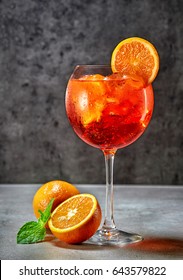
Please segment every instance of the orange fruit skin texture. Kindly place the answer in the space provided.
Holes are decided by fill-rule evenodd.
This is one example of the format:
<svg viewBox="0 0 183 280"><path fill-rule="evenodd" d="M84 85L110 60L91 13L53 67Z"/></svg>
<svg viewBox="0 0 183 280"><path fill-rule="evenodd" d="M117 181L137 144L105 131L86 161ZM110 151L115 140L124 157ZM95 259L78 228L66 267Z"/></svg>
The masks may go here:
<svg viewBox="0 0 183 280"><path fill-rule="evenodd" d="M44 211L46 208L51 199L54 198L54 200L51 212L61 203L72 196L73 196L80 193L78 189L73 185L67 182L58 180L54 180L47 183L43 185L38 189L33 198L33 202L32 203L35 216L38 218L40 217L40 212L39 214L38 210Z"/></svg>
<svg viewBox="0 0 183 280"><path fill-rule="evenodd" d="M51 218L48 222L49 227L54 236L56 237L63 242L70 244L78 244L83 242L87 240L94 235L100 225L102 217L102 213L101 208L98 202L97 200L97 203L96 208L93 214L85 223L78 227L71 227L68 232L66 231L61 232L54 230L54 228L52 226L52 216ZM57 210L59 207L58 205L58 207ZM55 210L54 213L56 210L55 208Z"/></svg>

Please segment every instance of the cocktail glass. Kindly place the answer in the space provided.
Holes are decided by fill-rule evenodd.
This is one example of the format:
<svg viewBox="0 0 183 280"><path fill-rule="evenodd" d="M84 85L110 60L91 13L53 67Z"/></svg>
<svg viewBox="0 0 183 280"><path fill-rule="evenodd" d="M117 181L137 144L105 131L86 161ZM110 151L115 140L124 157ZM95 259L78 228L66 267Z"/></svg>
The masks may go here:
<svg viewBox="0 0 183 280"><path fill-rule="evenodd" d="M113 212L113 164L116 151L120 148L124 148L138 139L146 129L152 116L154 101L152 85L144 85L142 78L135 76L123 76L119 73L112 73L110 66L104 65L78 65L71 76L68 83L66 93L66 111L72 127L76 134L86 143L102 150L105 158L106 174L106 192L105 213L104 222L102 228L97 231L90 241L101 245L105 244L124 245L142 240L141 236L137 234L129 233L117 229L114 221Z"/></svg>

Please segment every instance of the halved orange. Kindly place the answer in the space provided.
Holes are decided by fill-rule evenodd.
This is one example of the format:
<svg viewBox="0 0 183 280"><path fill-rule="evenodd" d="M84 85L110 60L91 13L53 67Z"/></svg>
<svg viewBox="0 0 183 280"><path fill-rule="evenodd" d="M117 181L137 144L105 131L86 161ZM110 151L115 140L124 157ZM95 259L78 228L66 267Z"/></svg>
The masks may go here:
<svg viewBox="0 0 183 280"><path fill-rule="evenodd" d="M64 242L72 244L80 243L90 238L95 233L98 228L100 224L102 215L100 206L97 200L94 195L88 194L80 194L73 196L62 203L54 210L48 223L50 229L53 234L59 239Z"/></svg>
<svg viewBox="0 0 183 280"><path fill-rule="evenodd" d="M119 72L125 75L136 75L142 77L147 84L152 83L156 77L159 69L159 56L157 51L155 47L148 41L142 38L136 37L131 37L120 42L115 48L112 54L111 61L111 67L113 72Z"/></svg>

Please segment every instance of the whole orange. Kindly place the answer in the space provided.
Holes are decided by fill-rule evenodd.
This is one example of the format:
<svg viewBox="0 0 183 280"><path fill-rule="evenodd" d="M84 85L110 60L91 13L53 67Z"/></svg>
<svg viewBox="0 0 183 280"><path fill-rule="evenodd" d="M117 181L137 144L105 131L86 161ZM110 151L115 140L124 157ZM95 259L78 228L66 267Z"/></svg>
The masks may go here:
<svg viewBox="0 0 183 280"><path fill-rule="evenodd" d="M37 219L38 218L40 217L39 209L43 212L46 208L51 199L54 198L54 200L51 212L61 203L67 199L75 195L80 193L78 189L73 185L67 182L58 180L54 180L46 183L39 188L36 192L34 196L32 204L33 206L34 213Z"/></svg>

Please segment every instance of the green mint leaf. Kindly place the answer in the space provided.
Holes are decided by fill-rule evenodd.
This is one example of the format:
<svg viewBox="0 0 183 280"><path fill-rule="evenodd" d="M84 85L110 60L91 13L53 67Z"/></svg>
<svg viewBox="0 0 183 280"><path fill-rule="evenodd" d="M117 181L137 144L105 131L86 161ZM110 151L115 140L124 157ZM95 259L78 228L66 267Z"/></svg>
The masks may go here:
<svg viewBox="0 0 183 280"><path fill-rule="evenodd" d="M47 206L47 207L44 212L40 211L40 217L37 222L35 221L31 221L24 224L19 230L17 234L17 243L20 244L29 244L39 242L44 240L46 234L46 230L45 226L49 219L51 214L51 210L53 203L54 199L51 199L51 200Z"/></svg>
<svg viewBox="0 0 183 280"><path fill-rule="evenodd" d="M44 240L46 234L46 230L39 222L31 221L29 222L28 222L21 227L17 235L17 243L20 244L29 244L39 242L43 240Z"/></svg>

